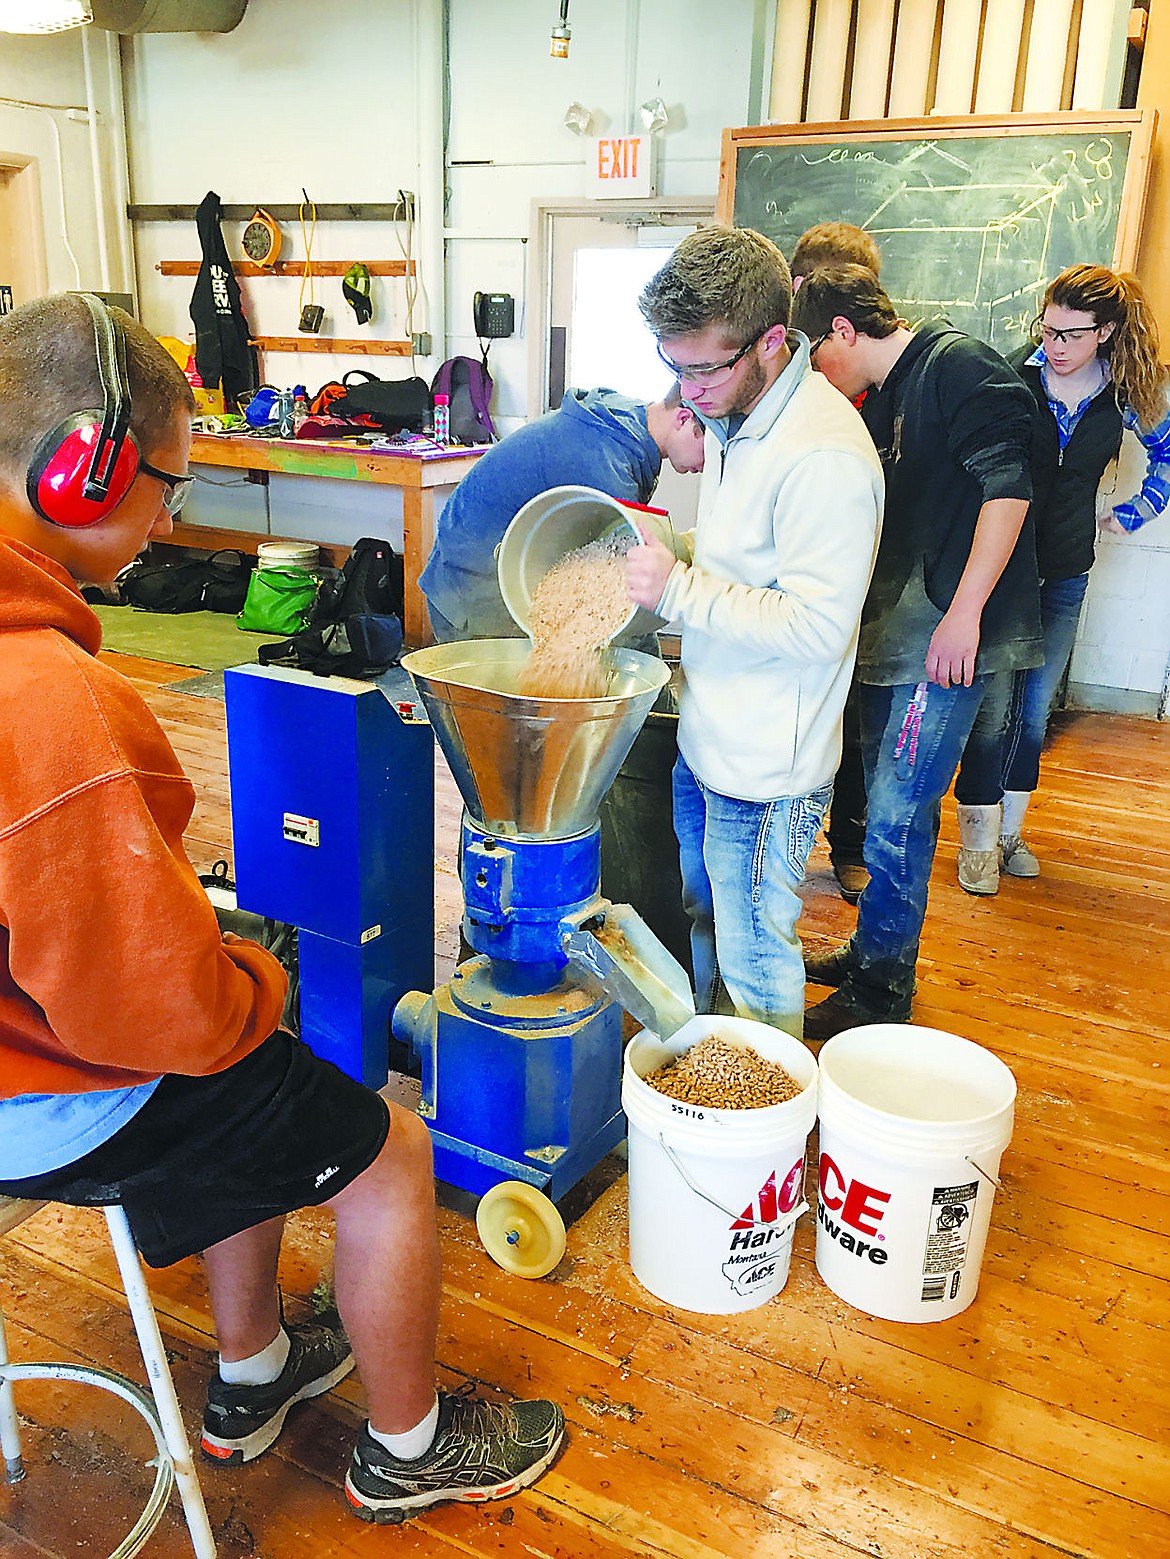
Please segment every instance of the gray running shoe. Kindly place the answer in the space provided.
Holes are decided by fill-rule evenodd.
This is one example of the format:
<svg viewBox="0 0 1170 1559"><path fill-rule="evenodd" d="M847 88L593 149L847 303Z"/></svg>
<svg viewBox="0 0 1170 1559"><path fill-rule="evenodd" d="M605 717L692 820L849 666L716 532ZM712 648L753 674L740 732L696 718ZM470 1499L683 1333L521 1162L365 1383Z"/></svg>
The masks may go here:
<svg viewBox="0 0 1170 1559"><path fill-rule="evenodd" d="M326 1393L354 1369L354 1361L349 1342L339 1326L310 1323L288 1328L291 1348L281 1375L272 1383L248 1386L225 1383L217 1374L209 1382L200 1450L207 1459L233 1464L251 1461L267 1450L281 1432L287 1412L295 1403Z"/></svg>
<svg viewBox="0 0 1170 1559"><path fill-rule="evenodd" d="M564 1418L558 1406L546 1400L520 1401L504 1407L440 1392L438 1425L432 1445L415 1460L398 1460L370 1435L367 1424L360 1430L345 1485L346 1496L360 1519L380 1523L397 1523L427 1507L446 1501L480 1502L510 1496L536 1481L555 1459L564 1438Z"/></svg>

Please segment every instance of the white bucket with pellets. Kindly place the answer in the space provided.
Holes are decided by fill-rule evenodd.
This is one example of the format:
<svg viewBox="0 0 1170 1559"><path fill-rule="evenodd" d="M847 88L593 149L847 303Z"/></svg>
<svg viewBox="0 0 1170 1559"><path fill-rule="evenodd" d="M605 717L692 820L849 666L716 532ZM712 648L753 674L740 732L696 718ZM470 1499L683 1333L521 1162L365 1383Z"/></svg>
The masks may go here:
<svg viewBox="0 0 1170 1559"><path fill-rule="evenodd" d="M731 1314L756 1308L778 1293L787 1281L795 1222L808 1207L803 1197L806 1142L817 1112L817 1062L798 1040L779 1030L745 1019L703 1016L692 1019L665 1041L646 1030L634 1037L626 1049L621 1100L629 1123L629 1231L631 1267L638 1281L658 1298L683 1309L710 1314ZM756 1108L706 1108L672 1099L642 1081L645 1075L677 1059L708 1036L751 1049L782 1067L800 1087L799 1095L785 1102Z"/></svg>
<svg viewBox="0 0 1170 1559"><path fill-rule="evenodd" d="M975 1299L1001 1156L1011 1139L1016 1085L1010 1069L992 1053L968 1040L931 1028L892 1024L858 1027L831 1038L820 1052L820 1152L816 1263L821 1277L837 1296L872 1316L894 1321L925 1322L951 1318Z"/></svg>

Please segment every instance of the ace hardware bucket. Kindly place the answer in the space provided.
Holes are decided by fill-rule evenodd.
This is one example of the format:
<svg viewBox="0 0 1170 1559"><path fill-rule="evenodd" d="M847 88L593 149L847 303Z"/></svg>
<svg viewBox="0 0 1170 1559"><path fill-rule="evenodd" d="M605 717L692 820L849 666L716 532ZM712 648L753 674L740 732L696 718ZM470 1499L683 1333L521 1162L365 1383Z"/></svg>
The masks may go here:
<svg viewBox="0 0 1170 1559"><path fill-rule="evenodd" d="M636 1279L655 1296L679 1308L707 1314L731 1314L756 1308L778 1293L787 1281L795 1222L804 1210L805 1145L816 1115L817 1063L801 1042L780 1030L746 1019L702 1016L691 1020L664 1041L647 1030L635 1035L626 1049L621 1099L629 1124L628 1159L630 1260ZM673 1100L650 1087L642 1078L709 1036L753 1049L766 1060L779 1064L802 1088L794 1099L762 1108L713 1109Z"/></svg>
<svg viewBox="0 0 1170 1559"><path fill-rule="evenodd" d="M854 1028L827 1040L820 1053L820 1155L815 1264L824 1282L844 1301L873 1316L893 1321L924 1322L947 1319L963 1311L975 1298L1001 1156L1011 1139L1016 1085L1011 1071L995 1055L969 1040L922 1026L890 1024Z"/></svg>

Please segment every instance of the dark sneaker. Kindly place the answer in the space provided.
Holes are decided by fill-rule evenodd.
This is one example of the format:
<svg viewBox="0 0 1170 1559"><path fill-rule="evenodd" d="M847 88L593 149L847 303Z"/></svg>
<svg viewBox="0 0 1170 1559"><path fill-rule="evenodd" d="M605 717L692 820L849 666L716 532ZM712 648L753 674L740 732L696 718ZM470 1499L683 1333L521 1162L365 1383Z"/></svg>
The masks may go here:
<svg viewBox="0 0 1170 1559"><path fill-rule="evenodd" d="M432 1445L420 1458L400 1461L371 1437L367 1424L359 1432L345 1486L347 1497L360 1519L381 1523L396 1523L425 1508L444 1501L478 1502L508 1497L536 1481L555 1459L564 1437L564 1418L558 1406L546 1400L523 1401L502 1407L458 1396L440 1394L438 1427Z"/></svg>
<svg viewBox="0 0 1170 1559"><path fill-rule="evenodd" d="M833 987L839 986L844 979L849 967L849 944L845 943L829 950L807 951L804 956L805 977L807 982Z"/></svg>
<svg viewBox="0 0 1170 1559"><path fill-rule="evenodd" d="M274 1382L262 1385L233 1385L213 1376L209 1384L200 1448L207 1459L234 1464L248 1462L262 1454L278 1437L289 1409L296 1403L327 1392L353 1370L354 1361L348 1340L340 1327L311 1323L288 1328L291 1347L283 1372Z"/></svg>

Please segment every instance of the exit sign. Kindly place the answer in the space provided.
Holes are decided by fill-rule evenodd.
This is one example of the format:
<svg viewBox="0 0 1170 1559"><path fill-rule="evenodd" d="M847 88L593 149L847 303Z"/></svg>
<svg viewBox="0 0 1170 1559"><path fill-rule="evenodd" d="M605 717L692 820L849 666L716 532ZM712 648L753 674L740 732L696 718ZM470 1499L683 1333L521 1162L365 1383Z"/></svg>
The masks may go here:
<svg viewBox="0 0 1170 1559"><path fill-rule="evenodd" d="M632 196L647 197L653 194L653 162L651 137L643 135L599 138L589 142L589 157L587 169L587 185L590 193L603 196Z"/></svg>

